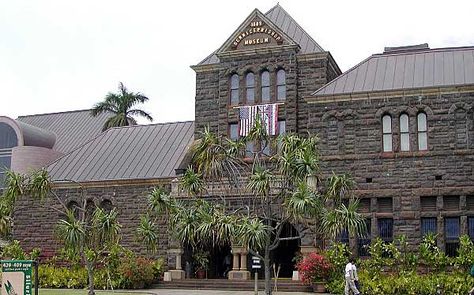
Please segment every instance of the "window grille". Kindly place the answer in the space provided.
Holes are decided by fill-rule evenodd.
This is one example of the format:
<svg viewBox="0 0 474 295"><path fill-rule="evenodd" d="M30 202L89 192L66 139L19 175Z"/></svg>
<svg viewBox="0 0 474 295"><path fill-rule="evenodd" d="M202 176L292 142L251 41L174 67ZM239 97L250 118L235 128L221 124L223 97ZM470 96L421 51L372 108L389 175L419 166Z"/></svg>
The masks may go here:
<svg viewBox="0 0 474 295"><path fill-rule="evenodd" d="M474 216L470 216L472 217L468 217L468 234L472 241L474 241Z"/></svg>
<svg viewBox="0 0 474 295"><path fill-rule="evenodd" d="M446 240L445 249L446 255L451 256L453 256L452 257L457 255L457 250L459 246L460 225L460 221L458 217L448 217L446 218L445 219L445 242Z"/></svg>
<svg viewBox="0 0 474 295"><path fill-rule="evenodd" d="M378 198L377 201L378 208L378 212L384 213L388 213L393 212L393 209L392 198Z"/></svg>
<svg viewBox="0 0 474 295"><path fill-rule="evenodd" d="M472 195L468 196L466 196L466 204L467 210L474 211L474 196Z"/></svg>
<svg viewBox="0 0 474 295"><path fill-rule="evenodd" d="M435 217L429 217L425 218L421 218L421 235L424 236L430 233L437 234L437 218Z"/></svg>
<svg viewBox="0 0 474 295"><path fill-rule="evenodd" d="M421 211L436 211L437 209L437 197L435 196L424 196L420 198Z"/></svg>
<svg viewBox="0 0 474 295"><path fill-rule="evenodd" d="M378 233L380 238L386 242L392 242L393 240L393 219L391 218L381 218L379 219L378 220Z"/></svg>
<svg viewBox="0 0 474 295"><path fill-rule="evenodd" d="M451 211L455 211L459 210L459 196L444 196L443 201L444 205L444 209L447 210Z"/></svg>
<svg viewBox="0 0 474 295"><path fill-rule="evenodd" d="M371 243L371 219L366 219L366 224L367 232L365 236L363 237L359 237L358 240L358 252L359 256L369 256L368 247Z"/></svg>
<svg viewBox="0 0 474 295"><path fill-rule="evenodd" d="M370 213L371 199L369 198L364 198L359 200L359 205L358 209L359 213Z"/></svg>

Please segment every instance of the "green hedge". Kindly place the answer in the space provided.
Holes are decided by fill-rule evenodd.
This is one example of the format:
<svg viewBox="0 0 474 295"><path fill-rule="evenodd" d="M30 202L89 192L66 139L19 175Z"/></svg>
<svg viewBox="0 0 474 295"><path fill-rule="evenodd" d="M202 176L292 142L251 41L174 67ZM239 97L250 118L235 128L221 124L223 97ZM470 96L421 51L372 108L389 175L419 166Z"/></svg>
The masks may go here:
<svg viewBox="0 0 474 295"><path fill-rule="evenodd" d="M121 260L119 265L116 269L109 271L105 268L99 268L94 271L94 279L96 289L111 289L109 288L131 289L144 288L159 280L163 272L163 261L159 260L153 261L145 258L137 257L128 257ZM81 266L76 266L70 267L51 265L40 265L39 272L40 287L45 288L59 288L82 289L87 287L88 277L86 268Z"/></svg>

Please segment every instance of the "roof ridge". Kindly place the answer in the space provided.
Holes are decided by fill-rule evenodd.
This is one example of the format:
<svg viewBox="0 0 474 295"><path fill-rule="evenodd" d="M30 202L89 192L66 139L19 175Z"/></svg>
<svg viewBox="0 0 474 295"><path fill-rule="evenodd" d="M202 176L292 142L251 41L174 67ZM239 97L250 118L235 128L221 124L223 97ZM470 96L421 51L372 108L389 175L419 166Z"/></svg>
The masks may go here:
<svg viewBox="0 0 474 295"><path fill-rule="evenodd" d="M383 56L392 56L418 54L423 54L431 52L440 52L455 51L470 50L474 50L474 45L472 46L452 47L429 48L427 49L422 50L404 51L397 52L379 53L373 54L372 56L380 57Z"/></svg>
<svg viewBox="0 0 474 295"><path fill-rule="evenodd" d="M177 121L167 122L163 122L148 124L137 124L133 125L123 126L112 127L106 130L119 129L129 128L144 127L148 127L162 125L179 124L190 123L194 123L194 120L188 120L184 121Z"/></svg>
<svg viewBox="0 0 474 295"><path fill-rule="evenodd" d="M61 114L69 113L82 112L89 111L92 109L82 109L80 110L74 110L58 112L47 113L37 114L26 115L18 116L17 119L22 118L30 117L34 117L50 115Z"/></svg>
<svg viewBox="0 0 474 295"><path fill-rule="evenodd" d="M279 8L294 22L296 26L300 28L303 33L312 41L316 44L316 45L321 51L325 51L312 37L309 33L307 33L305 29L285 10L278 2L277 5L276 5L270 9L266 14L265 12L265 16L278 7ZM279 27L283 32L284 30L285 29L281 28L275 24L275 26ZM293 41L296 43L296 40Z"/></svg>

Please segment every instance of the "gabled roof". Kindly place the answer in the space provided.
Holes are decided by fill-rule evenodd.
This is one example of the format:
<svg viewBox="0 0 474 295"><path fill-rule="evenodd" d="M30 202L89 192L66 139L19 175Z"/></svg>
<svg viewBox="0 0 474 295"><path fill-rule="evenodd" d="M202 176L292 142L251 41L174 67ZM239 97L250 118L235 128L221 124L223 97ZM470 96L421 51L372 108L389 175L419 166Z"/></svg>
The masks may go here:
<svg viewBox="0 0 474 295"><path fill-rule="evenodd" d="M74 111L22 116L18 117L17 121L25 123L46 130L55 134L56 136L56 140L53 149L60 152L65 153L69 152L95 137L102 132L102 128L109 115L107 114L102 114L96 117L92 117L90 114L90 110L78 110Z"/></svg>
<svg viewBox="0 0 474 295"><path fill-rule="evenodd" d="M466 47L431 49L418 46L395 48L386 48L386 52L382 54L374 54L313 93L312 96L330 96L358 94L387 91L399 91L428 88L437 88L470 85L474 85L474 47Z"/></svg>
<svg viewBox="0 0 474 295"><path fill-rule="evenodd" d="M285 34L294 42L300 46L300 53L302 54L322 52L325 50L295 21L278 3L266 13L264 14L265 18L278 28ZM219 59L216 54L218 50L216 50L199 63L198 65L214 64L219 62Z"/></svg>
<svg viewBox="0 0 474 295"><path fill-rule="evenodd" d="M139 125L109 129L90 141L49 165L47 169L54 181L64 180L80 182L87 182L113 180L138 179L156 179L173 177L176 169L180 164L193 140L194 132L194 122L176 122L147 125Z"/></svg>

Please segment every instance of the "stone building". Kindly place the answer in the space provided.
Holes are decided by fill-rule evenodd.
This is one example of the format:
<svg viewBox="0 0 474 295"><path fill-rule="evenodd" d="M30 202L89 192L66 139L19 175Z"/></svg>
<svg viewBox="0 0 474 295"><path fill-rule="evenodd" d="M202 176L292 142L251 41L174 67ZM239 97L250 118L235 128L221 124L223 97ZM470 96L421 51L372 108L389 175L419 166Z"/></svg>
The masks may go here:
<svg viewBox="0 0 474 295"><path fill-rule="evenodd" d="M321 140L321 166L323 174L350 172L357 182L356 195L361 199L360 211L366 216L370 234L368 239L352 240L342 235L341 240L350 244L361 255L366 255L364 246L377 236L389 242L400 234L406 234L411 245L417 245L425 233L438 233L438 245L449 254L454 254L461 234L468 234L474 240L474 177L473 173L474 149L474 47L430 49L427 44L386 49L380 54L374 54L343 74L329 52L322 49L279 4L265 13L255 9L218 49L192 68L196 73L195 121L116 128L100 133L105 117L97 118L86 117L87 111L21 117L15 120L3 116L0 120L0 163L23 172L30 168L46 167L66 201L73 202L80 192L85 190L92 203L99 206L117 206L123 226L123 243L140 251L144 251L133 233L145 208L146 196L154 185L160 184L171 187L189 146L206 126L216 133L236 139L241 132L240 110L251 105L278 104L276 133L292 132L318 134ZM40 246L48 256L56 249L52 236L57 213L46 206L37 206L27 199L21 199L16 209L14 235L26 247ZM171 268L180 269L181 250L176 252L163 231L159 254L179 258L169 260ZM314 248L316 241L312 235L282 250L277 256L284 256L294 250L308 251ZM234 267L241 255L239 271L247 271L245 249L234 249ZM87 128L79 128L74 122L88 123ZM218 255L224 255L231 249L224 249Z"/></svg>

